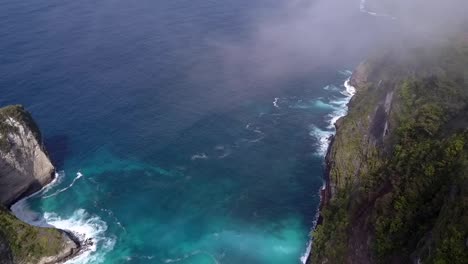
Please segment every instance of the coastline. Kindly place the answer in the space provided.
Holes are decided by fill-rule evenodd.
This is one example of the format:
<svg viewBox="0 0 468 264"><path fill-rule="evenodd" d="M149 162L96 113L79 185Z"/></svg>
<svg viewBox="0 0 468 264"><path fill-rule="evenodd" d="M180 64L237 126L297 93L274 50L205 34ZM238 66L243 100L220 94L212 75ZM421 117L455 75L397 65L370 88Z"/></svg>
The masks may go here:
<svg viewBox="0 0 468 264"><path fill-rule="evenodd" d="M28 221L26 218L26 213L22 209L27 202L28 199L38 195L46 191L54 186L58 183L60 178L58 173L54 172L52 180L47 184L37 191L23 197L18 198L15 202L8 206L8 210L18 219L24 223L33 226L39 227L52 228L57 230L63 234L64 238L68 239L63 241L64 245L69 244L69 246L64 246L64 250L57 255L47 257L42 263L46 264L63 263L74 258L78 256L86 250L93 242L89 240L81 241L78 236L71 231L58 228L54 226L48 224L43 218L35 219L35 221Z"/></svg>
<svg viewBox="0 0 468 264"><path fill-rule="evenodd" d="M335 127L335 131L328 139L329 143L327 149L324 159L324 167L323 180L324 182L319 192L320 196L320 200L316 215L316 216L313 222L313 226L311 229L311 235L323 221L323 218L321 214L323 208L327 205L331 198L331 194L330 179L329 175L330 173L330 165L332 161L330 156L333 145L338 128L338 124L343 117L347 116L349 109L346 108L346 112L335 120L332 125ZM356 92L356 88L350 83L356 83L353 81L354 77L354 72L343 84L347 91L350 95L346 104L346 107L348 108L350 103ZM313 237L311 236L307 246L306 254L300 259L303 264L307 264L312 253Z"/></svg>

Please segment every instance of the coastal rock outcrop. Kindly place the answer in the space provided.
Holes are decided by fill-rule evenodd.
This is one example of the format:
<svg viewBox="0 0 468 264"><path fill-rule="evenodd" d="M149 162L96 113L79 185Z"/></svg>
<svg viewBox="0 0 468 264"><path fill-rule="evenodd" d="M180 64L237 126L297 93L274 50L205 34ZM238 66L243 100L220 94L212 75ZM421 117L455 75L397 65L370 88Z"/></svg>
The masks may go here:
<svg viewBox="0 0 468 264"><path fill-rule="evenodd" d="M72 234L58 229L32 226L17 219L8 209L13 203L38 191L54 179L55 169L46 153L38 127L28 112L21 105L0 108L0 263L8 264L13 263L49 264L58 263L76 254L80 248L79 243Z"/></svg>
<svg viewBox="0 0 468 264"><path fill-rule="evenodd" d="M41 135L37 126L28 112L22 106L9 106L4 108L0 109L0 203L4 205L9 206L20 198L27 196L39 190L44 186L52 181L54 177L55 169L48 157L44 149L42 142Z"/></svg>

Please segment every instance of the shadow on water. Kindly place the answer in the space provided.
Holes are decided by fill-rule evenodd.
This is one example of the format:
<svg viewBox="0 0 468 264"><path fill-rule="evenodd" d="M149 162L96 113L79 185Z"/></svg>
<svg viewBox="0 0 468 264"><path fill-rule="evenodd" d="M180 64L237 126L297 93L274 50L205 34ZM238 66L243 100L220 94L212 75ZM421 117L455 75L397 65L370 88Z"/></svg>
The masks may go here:
<svg viewBox="0 0 468 264"><path fill-rule="evenodd" d="M70 143L70 139L68 135L54 135L56 136L46 137L44 141L45 145L52 162L56 168L63 168L65 160L71 155Z"/></svg>

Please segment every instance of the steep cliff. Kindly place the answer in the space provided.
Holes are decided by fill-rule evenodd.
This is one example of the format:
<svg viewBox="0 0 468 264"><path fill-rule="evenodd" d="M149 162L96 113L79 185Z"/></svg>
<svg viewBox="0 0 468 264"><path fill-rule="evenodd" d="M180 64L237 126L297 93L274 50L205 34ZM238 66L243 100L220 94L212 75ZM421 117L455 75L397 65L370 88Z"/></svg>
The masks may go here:
<svg viewBox="0 0 468 264"><path fill-rule="evenodd" d="M33 193L39 190L45 185L52 181L55 170L43 148L41 136L38 128L30 115L20 106L9 106L0 109L0 190L0 203L9 206L19 198Z"/></svg>
<svg viewBox="0 0 468 264"><path fill-rule="evenodd" d="M69 234L63 231L52 228L43 228L31 226L18 220L7 208L14 202L39 190L53 180L55 170L46 153L43 146L39 129L28 112L21 106L9 106L0 109L0 263L39 263L43 264L50 263L55 263L65 259L78 251L79 246Z"/></svg>
<svg viewBox="0 0 468 264"><path fill-rule="evenodd" d="M408 48L405 53L400 50L377 56L361 64L354 73L350 83L357 89L357 93L350 103L349 114L337 122L337 132L326 158L328 183L322 198L321 223L313 234L314 240L310 263L468 263L468 145L468 44L465 39L456 38L430 47Z"/></svg>

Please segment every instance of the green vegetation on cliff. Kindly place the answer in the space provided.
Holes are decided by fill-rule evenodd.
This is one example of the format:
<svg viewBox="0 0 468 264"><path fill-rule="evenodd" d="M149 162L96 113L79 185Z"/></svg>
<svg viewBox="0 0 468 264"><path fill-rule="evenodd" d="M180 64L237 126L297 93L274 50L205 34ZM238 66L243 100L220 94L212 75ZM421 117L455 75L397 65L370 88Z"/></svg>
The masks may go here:
<svg viewBox="0 0 468 264"><path fill-rule="evenodd" d="M9 151L10 145L7 137L8 134L17 132L17 128L11 124L8 120L12 118L17 122L24 125L30 129L34 135L40 143L41 135L40 130L30 114L23 106L19 105L11 105L1 108L0 109L0 151Z"/></svg>
<svg viewBox="0 0 468 264"><path fill-rule="evenodd" d="M60 253L63 248L63 236L61 231L51 228L40 228L29 225L21 221L11 214L8 210L1 206L0 207L0 233L7 242L13 256L14 263L38 263L40 259L46 256L54 256Z"/></svg>
<svg viewBox="0 0 468 264"><path fill-rule="evenodd" d="M79 246L63 231L52 228L36 227L23 222L14 216L8 209L12 202L38 190L52 179L53 167L41 146L41 134L36 124L29 113L22 106L16 105L0 108L0 193L2 199L0 203L0 263L8 264L12 263L31 264L39 263L44 264L56 263L70 256L78 251Z"/></svg>
<svg viewBox="0 0 468 264"><path fill-rule="evenodd" d="M468 170L468 42L452 40L452 44L437 47L413 49L403 58L397 59L393 56L382 56L367 63L364 83L358 83L358 92L351 104L349 115L339 122L338 131L328 157L329 177L333 198L326 203L321 213L324 220L314 233L314 243L311 263L407 263L419 261L423 263L468 263Z"/></svg>

